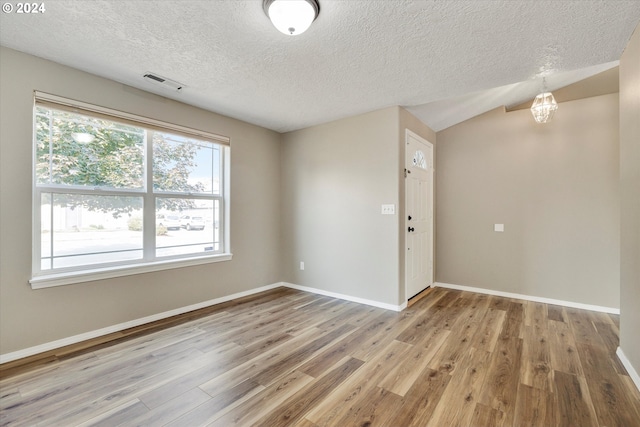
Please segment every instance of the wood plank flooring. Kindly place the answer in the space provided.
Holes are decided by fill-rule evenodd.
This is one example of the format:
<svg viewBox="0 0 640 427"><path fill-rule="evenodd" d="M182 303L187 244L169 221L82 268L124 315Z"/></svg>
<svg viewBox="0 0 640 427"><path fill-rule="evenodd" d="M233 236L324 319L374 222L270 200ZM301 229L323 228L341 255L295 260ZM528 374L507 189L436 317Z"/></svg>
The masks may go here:
<svg viewBox="0 0 640 427"><path fill-rule="evenodd" d="M287 426L310 427L333 426L581 426L640 427L640 394L615 355L618 342L617 316L575 309L440 288L433 289L401 314L285 288L225 303L185 317L117 337L116 341L82 348L71 357L57 358L53 355L27 368L8 371L0 382L0 426Z"/></svg>

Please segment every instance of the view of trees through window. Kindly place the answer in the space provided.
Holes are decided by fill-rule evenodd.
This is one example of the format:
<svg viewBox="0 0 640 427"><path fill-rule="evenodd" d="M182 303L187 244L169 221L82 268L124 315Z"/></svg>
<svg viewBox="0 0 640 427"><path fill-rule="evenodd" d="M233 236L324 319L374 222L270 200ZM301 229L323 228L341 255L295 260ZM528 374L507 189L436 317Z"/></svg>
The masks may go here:
<svg viewBox="0 0 640 427"><path fill-rule="evenodd" d="M40 271L62 268L76 269L94 265L119 264L165 257L207 254L221 251L222 167L222 150L218 144L129 124L37 105L35 113L35 182L36 199L39 203L39 239L35 243L41 255Z"/></svg>

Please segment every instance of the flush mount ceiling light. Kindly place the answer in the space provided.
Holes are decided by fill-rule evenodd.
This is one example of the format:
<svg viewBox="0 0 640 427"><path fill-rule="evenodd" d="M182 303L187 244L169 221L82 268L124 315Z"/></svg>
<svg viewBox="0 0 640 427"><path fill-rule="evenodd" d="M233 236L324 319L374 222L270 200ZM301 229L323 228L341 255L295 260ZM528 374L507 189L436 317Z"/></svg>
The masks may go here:
<svg viewBox="0 0 640 427"><path fill-rule="evenodd" d="M319 3L315 0L263 0L263 9L274 25L279 31L287 35L297 35L302 33L308 29L313 21L316 19L319 13Z"/></svg>
<svg viewBox="0 0 640 427"><path fill-rule="evenodd" d="M546 83L543 77L543 92L536 96L531 107L531 111L534 118L537 123L545 123L551 119L558 107L557 103L554 98L552 93L546 91Z"/></svg>

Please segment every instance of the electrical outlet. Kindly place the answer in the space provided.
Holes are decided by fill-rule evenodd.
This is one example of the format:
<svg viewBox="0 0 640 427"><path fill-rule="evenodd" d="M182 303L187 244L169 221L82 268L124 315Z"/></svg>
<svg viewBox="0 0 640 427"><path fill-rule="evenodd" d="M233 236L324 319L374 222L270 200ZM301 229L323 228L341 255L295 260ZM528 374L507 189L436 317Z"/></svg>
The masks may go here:
<svg viewBox="0 0 640 427"><path fill-rule="evenodd" d="M305 266L303 261L301 261L299 266L300 270L305 270Z"/></svg>
<svg viewBox="0 0 640 427"><path fill-rule="evenodd" d="M504 224L494 224L494 231L497 232L504 232Z"/></svg>
<svg viewBox="0 0 640 427"><path fill-rule="evenodd" d="M393 204L383 204L381 208L381 213L384 215L394 215L395 213L395 205Z"/></svg>

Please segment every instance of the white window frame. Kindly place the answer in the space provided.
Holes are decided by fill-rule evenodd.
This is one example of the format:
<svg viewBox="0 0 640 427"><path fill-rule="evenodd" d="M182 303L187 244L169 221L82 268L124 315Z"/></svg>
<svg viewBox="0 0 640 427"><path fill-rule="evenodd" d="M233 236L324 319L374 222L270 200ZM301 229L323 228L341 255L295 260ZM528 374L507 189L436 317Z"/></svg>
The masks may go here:
<svg viewBox="0 0 640 427"><path fill-rule="evenodd" d="M33 129L32 190L33 197L32 214L32 232L33 236L32 253L32 277L29 281L33 289L44 288L124 276L174 268L231 260L229 211L230 203L230 138L115 110L41 92L34 91ZM153 157L152 132L146 132L144 176L145 184L142 189L126 189L98 188L94 189L78 186L49 184L43 185L37 183L36 169L37 159L35 123L36 106L72 112L122 123L131 124L153 131L160 131L215 143L220 149L221 173L220 194L216 195L154 190L151 166ZM212 200L219 203L220 250L212 254L193 254L159 257L155 257L156 243L155 227L144 227L143 236L143 255L142 259L51 270L41 270L41 196L44 193L78 194L109 196L137 196L143 198L143 224L155 224L156 208L156 199L161 198L199 199Z"/></svg>

